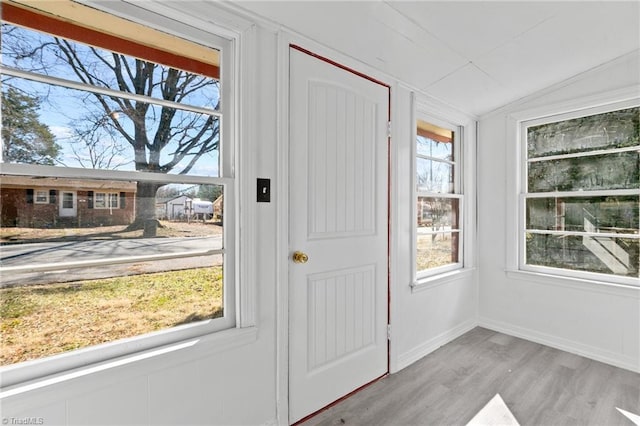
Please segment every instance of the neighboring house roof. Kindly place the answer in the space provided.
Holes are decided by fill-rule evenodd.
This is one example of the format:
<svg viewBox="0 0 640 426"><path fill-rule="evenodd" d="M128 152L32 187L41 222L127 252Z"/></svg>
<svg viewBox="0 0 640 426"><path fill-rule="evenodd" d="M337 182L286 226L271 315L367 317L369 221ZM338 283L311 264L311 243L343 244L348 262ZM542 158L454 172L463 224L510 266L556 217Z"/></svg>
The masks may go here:
<svg viewBox="0 0 640 426"><path fill-rule="evenodd" d="M62 178L48 177L24 176L8 176L2 175L0 178L0 186L4 188L42 188L59 189L82 190L92 190L96 191L103 190L116 190L126 192L136 192L137 182L127 181L104 180L90 179L82 179Z"/></svg>
<svg viewBox="0 0 640 426"><path fill-rule="evenodd" d="M184 203L185 200L192 200L192 198L184 195L181 195L167 200L163 203L170 204L179 204Z"/></svg>

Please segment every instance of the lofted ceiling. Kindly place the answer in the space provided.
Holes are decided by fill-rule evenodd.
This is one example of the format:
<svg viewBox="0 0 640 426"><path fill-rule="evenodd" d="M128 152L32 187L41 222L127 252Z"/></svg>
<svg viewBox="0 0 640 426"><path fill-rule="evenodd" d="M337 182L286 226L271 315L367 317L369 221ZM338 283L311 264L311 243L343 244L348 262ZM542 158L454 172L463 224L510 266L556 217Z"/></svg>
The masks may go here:
<svg viewBox="0 0 640 426"><path fill-rule="evenodd" d="M467 113L480 115L626 54L640 49L640 1L588 1L465 1L239 1L236 5L376 68Z"/></svg>

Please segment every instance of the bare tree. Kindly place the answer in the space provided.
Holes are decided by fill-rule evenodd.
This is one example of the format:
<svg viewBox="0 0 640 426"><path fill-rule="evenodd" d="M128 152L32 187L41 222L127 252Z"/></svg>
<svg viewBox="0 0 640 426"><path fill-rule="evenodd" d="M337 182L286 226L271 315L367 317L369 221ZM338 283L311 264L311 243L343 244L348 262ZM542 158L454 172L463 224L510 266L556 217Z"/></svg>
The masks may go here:
<svg viewBox="0 0 640 426"><path fill-rule="evenodd" d="M85 168L116 170L133 163L132 159L128 157L129 146L118 137L119 133L108 123L105 123L106 117L97 117L93 114L85 117L77 124L73 128L72 142L69 146L74 161Z"/></svg>
<svg viewBox="0 0 640 426"><path fill-rule="evenodd" d="M136 170L142 172L186 174L192 172L200 159L218 150L220 138L220 123L215 113L194 112L179 105L192 105L214 110L219 108L219 82L214 78L62 39L2 23L2 52L5 65L23 70L79 82L92 86L122 92L123 96L105 94L89 90L75 92L77 104L69 108L73 142L67 149L81 167L117 169L132 161ZM136 217L131 228L141 228L146 220L155 219L155 198L157 189L164 184L140 180L137 185L136 200ZM43 101L49 100L53 105L60 100L43 92L52 91L54 86L40 83L28 83ZM76 109L83 109L83 116L79 118ZM28 85L23 81L14 84Z"/></svg>
<svg viewBox="0 0 640 426"><path fill-rule="evenodd" d="M185 174L191 170L201 156L218 149L220 132L219 121L215 116L193 113L165 105L159 106L148 102L136 101L123 97L110 96L93 92L94 106L103 111L103 119L94 122L93 132L86 133L89 146L95 147L96 137L99 129L118 133L133 149L133 160L137 171L164 173L172 171ZM115 88L122 92L153 97L159 93L163 100L180 103L193 94L217 87L218 82L211 78L115 53L110 53L94 48L87 48L57 37L54 42L59 50L59 57L63 59L81 82L95 86ZM136 196L136 218L132 227L141 228L146 220L155 219L155 194L161 184L150 182L138 181ZM125 115L129 122L123 123L120 115Z"/></svg>

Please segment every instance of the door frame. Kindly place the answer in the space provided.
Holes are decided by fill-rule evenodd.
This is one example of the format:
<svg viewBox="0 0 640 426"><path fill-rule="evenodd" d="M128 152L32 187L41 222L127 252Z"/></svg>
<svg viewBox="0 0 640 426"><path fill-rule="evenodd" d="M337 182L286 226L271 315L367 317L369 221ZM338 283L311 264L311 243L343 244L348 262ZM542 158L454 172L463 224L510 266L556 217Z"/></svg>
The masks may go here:
<svg viewBox="0 0 640 426"><path fill-rule="evenodd" d="M77 191L67 190L59 190L58 216L62 218L73 218L78 216L78 200ZM62 214L63 210L64 196L65 193L71 193L73 196L73 215Z"/></svg>
<svg viewBox="0 0 640 426"><path fill-rule="evenodd" d="M395 81L388 76L364 64L301 36L279 29L276 34L278 55L276 72L277 80L277 161L276 188L279 200L276 206L277 225L276 254L277 259L276 268L277 289L276 300L276 415L278 425L289 425L289 268L292 264L289 260L289 152L290 145L289 136L289 53L291 45L301 52L307 53L342 69L387 87L389 92L389 122L392 116L392 103ZM391 239L392 219L391 215L392 183L392 154L391 137L387 137L388 151L387 240L387 322L391 324L391 302L393 298L391 282L391 264L392 252ZM387 375L395 363L392 356L394 351L392 342L387 340Z"/></svg>

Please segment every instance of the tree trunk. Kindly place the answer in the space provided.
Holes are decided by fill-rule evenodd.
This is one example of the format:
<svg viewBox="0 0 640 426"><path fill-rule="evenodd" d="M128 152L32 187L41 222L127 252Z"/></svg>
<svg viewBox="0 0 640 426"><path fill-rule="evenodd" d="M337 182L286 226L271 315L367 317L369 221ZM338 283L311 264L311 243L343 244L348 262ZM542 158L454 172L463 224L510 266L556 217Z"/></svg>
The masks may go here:
<svg viewBox="0 0 640 426"><path fill-rule="evenodd" d="M144 230L144 237L155 237L158 223L156 217L155 207L156 193L159 187L163 186L162 184L147 182L138 182L135 200L135 220L129 225L128 230Z"/></svg>

